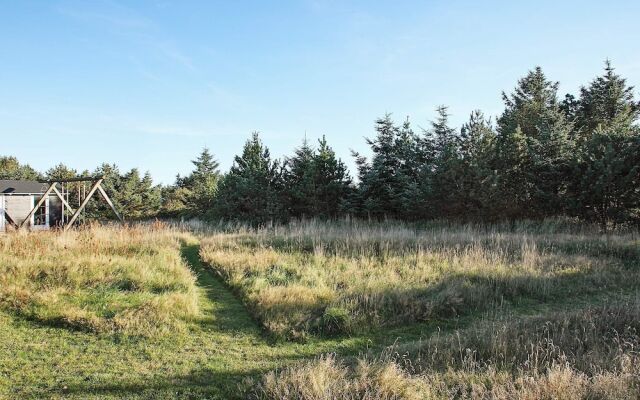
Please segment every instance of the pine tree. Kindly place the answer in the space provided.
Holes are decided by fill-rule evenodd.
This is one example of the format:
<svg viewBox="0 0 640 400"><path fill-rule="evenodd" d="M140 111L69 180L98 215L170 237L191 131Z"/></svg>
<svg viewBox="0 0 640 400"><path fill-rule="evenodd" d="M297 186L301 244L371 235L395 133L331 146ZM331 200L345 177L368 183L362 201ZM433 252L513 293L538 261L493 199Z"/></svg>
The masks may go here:
<svg viewBox="0 0 640 400"><path fill-rule="evenodd" d="M235 157L234 163L229 172L222 180L219 187L213 216L227 220L245 221L261 225L286 218L282 200L282 172L279 162L271 160L269 150L262 143L257 132L254 132L251 138L245 144L242 155Z"/></svg>
<svg viewBox="0 0 640 400"><path fill-rule="evenodd" d="M284 182L286 189L288 208L290 215L295 218L310 217L314 217L315 190L313 178L313 165L314 151L305 139L302 145L294 151L294 156L286 160Z"/></svg>
<svg viewBox="0 0 640 400"><path fill-rule="evenodd" d="M589 86L581 88L581 93L576 112L576 130L580 145L573 158L573 172L568 197L572 207L572 213L586 219L597 221L603 230L627 221L637 221L640 215L640 132L637 123L640 113L640 104L635 101L632 87L626 86L626 80L615 74L610 62L606 61L604 74L591 82Z"/></svg>
<svg viewBox="0 0 640 400"><path fill-rule="evenodd" d="M538 66L518 82L514 93L509 96L503 93L506 109L498 120L498 156L503 158L495 160L500 172L508 173L509 179L500 178L497 182L509 186L502 189L513 191L514 202L510 208L515 214L506 216L507 218L522 217L538 218L561 213L565 211L564 194L570 169L570 157L573 147L570 135L572 125L566 118L557 100L558 83L549 81ZM518 151L519 154L508 155L508 151ZM513 165L514 160L521 164ZM523 144L525 149L519 149Z"/></svg>
<svg viewBox="0 0 640 400"><path fill-rule="evenodd" d="M139 219L144 216L145 212L144 196L140 183L140 175L138 170L134 168L120 178L118 187L116 189L114 196L120 206L120 211L123 216L128 219Z"/></svg>
<svg viewBox="0 0 640 400"><path fill-rule="evenodd" d="M214 206L216 192L220 178L219 168L219 164L210 152L208 148L205 147L196 159L192 161L195 169L188 175L183 177L178 174L175 185L163 188L161 196L162 200L162 211L163 215L172 216L187 216L191 217L196 216L202 217L211 212Z"/></svg>
<svg viewBox="0 0 640 400"><path fill-rule="evenodd" d="M449 126L449 119L450 115L448 112L448 107L441 105L436 109L437 115L436 121L432 122L432 127L430 133L432 140L436 158L447 157L449 153L453 153L457 152L458 140L455 129Z"/></svg>
<svg viewBox="0 0 640 400"><path fill-rule="evenodd" d="M460 152L460 138L453 128L449 126L449 116L447 107L441 106L436 109L437 113L437 118L432 124L431 130L425 134L430 140L434 158L432 164L425 164L426 169L423 174L421 195L427 210L426 215L432 218L463 218L465 212L462 201L463 193L463 167Z"/></svg>
<svg viewBox="0 0 640 400"><path fill-rule="evenodd" d="M584 219L597 221L604 231L626 222L634 222L640 225L640 133L630 134L626 132L610 131L604 131L597 129L586 141L577 156L574 166L574 171L576 178L572 187L571 197L574 213Z"/></svg>
<svg viewBox="0 0 640 400"><path fill-rule="evenodd" d="M495 154L495 134L490 120L486 119L481 111L477 110L471 113L469 120L461 129L460 140L460 154L462 166L459 195L461 205L469 218L495 219L495 214L492 209L493 205L493 199L497 196L496 189L496 175L493 169L493 161Z"/></svg>
<svg viewBox="0 0 640 400"><path fill-rule="evenodd" d="M195 168L191 175L185 180L185 186L191 192L187 196L187 207L196 214L203 215L211 211L213 207L218 183L220 175L218 170L219 164L210 153L208 149L204 148L198 158L192 162Z"/></svg>
<svg viewBox="0 0 640 400"><path fill-rule="evenodd" d="M356 198L361 215L376 218L388 217L393 218L399 218L408 217L411 210L407 208L408 199L414 195L416 181L419 174L420 147L416 136L411 129L408 120L401 128L396 126L391 119L389 114L376 121L376 138L372 140L366 139L373 154L370 164L365 158L354 152L359 174L360 184Z"/></svg>
<svg viewBox="0 0 640 400"><path fill-rule="evenodd" d="M45 174L46 179L51 180L62 179L70 179L75 178L79 176L76 170L68 167L61 163L53 167L48 170Z"/></svg>
<svg viewBox="0 0 640 400"><path fill-rule="evenodd" d="M605 73L592 81L588 87L582 87L580 98L577 103L576 118L576 130L580 138L585 139L598 130L602 131L630 132L640 116L640 102L635 102L633 88L626 85L626 80L616 74L609 60L605 63Z"/></svg>
<svg viewBox="0 0 640 400"><path fill-rule="evenodd" d="M96 168L93 174L95 176L103 176L102 186L109 195L114 204L115 208L122 214L124 208L126 204L127 199L119 192L122 184L122 178L118 166L115 164L104 163ZM87 204L86 211L86 215L91 218L100 219L111 219L115 218L111 209L102 201L96 201L100 196L96 196Z"/></svg>
<svg viewBox="0 0 640 400"><path fill-rule="evenodd" d="M312 157L311 167L313 194L313 205L312 212L315 217L324 218L335 218L349 209L349 201L353 190L351 180L347 168L341 160L337 158L335 152L328 144L324 135L319 141L319 147Z"/></svg>
<svg viewBox="0 0 640 400"><path fill-rule="evenodd" d="M141 209L140 218L148 218L155 217L160 212L161 206L161 187L158 185L154 185L152 177L149 171L147 171L139 182L139 193L141 193L143 206Z"/></svg>
<svg viewBox="0 0 640 400"><path fill-rule="evenodd" d="M38 180L43 177L34 169L27 164L20 164L16 157L8 156L0 156L0 179L15 180Z"/></svg>

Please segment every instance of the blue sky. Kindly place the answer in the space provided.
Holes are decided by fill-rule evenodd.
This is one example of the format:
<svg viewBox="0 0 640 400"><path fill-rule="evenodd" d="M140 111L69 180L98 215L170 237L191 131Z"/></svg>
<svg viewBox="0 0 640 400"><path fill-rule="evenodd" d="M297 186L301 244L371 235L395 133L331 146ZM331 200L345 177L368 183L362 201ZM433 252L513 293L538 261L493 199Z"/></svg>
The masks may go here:
<svg viewBox="0 0 640 400"><path fill-rule="evenodd" d="M494 117L502 111L501 90L511 90L520 76L539 64L551 79L561 81L560 93L573 92L601 72L604 59L610 58L617 69L631 84L640 85L640 2L630 1L348 1L313 0L291 1L24 1L1 1L0 7L0 155L13 155L42 171L60 161L76 169L92 169L102 162L115 162L124 170L134 167L151 172L157 182L171 183L176 173L188 173L191 161L205 145L210 148L226 171L252 131L258 130L275 157L290 154L306 135L311 141L324 134L337 153L351 165L350 148L366 152L364 136L372 136L374 120L390 111L397 120L410 116L415 125L427 127L437 105L449 105L453 123L459 126L476 107Z"/></svg>

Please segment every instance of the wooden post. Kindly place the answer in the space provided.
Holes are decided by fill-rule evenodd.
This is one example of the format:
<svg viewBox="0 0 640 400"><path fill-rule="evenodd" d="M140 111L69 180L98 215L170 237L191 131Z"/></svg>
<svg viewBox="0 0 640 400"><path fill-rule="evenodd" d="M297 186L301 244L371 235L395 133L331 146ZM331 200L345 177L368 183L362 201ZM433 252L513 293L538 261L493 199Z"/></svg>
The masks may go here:
<svg viewBox="0 0 640 400"><path fill-rule="evenodd" d="M55 183L54 186L53 191L61 201L62 202L64 206L66 206L68 210L72 213L75 211L73 209L69 204L64 198L64 197L58 190L55 186Z"/></svg>
<svg viewBox="0 0 640 400"><path fill-rule="evenodd" d="M39 207L44 203L46 199L53 190L55 183L54 181L50 186L45 192L34 207L27 216L22 222L19 227L21 228L22 227L29 222L30 222L31 218Z"/></svg>
<svg viewBox="0 0 640 400"><path fill-rule="evenodd" d="M13 220L8 213L5 212L4 215L4 217L7 223L8 223L16 229L20 228L19 227Z"/></svg>
<svg viewBox="0 0 640 400"><path fill-rule="evenodd" d="M117 217L120 221L120 222L124 223L124 219L123 218L116 209L114 205L104 189L102 187L99 183L98 186L98 190L104 199L111 208Z"/></svg>
<svg viewBox="0 0 640 400"><path fill-rule="evenodd" d="M77 219L82 211L86 206L90 199L101 184L100 183L105 179L101 178L96 180L89 192L71 218L64 226L64 230L68 230L73 224Z"/></svg>

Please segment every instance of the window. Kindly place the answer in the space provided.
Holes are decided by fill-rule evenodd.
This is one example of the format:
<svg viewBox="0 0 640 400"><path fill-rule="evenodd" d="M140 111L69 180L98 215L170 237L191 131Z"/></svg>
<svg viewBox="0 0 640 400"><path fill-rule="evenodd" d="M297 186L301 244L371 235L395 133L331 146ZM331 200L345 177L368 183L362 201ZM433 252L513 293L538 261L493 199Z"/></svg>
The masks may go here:
<svg viewBox="0 0 640 400"><path fill-rule="evenodd" d="M47 200L43 202L41 206L39 207L38 208L34 214L34 225L40 225L40 226L49 224L48 223L48 198Z"/></svg>

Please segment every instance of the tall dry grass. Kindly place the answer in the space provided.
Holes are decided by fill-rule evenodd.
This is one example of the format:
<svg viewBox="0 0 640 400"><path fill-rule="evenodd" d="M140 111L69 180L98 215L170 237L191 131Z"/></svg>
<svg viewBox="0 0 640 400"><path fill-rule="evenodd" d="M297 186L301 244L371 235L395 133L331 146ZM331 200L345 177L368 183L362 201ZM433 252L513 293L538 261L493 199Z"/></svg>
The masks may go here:
<svg viewBox="0 0 640 400"><path fill-rule="evenodd" d="M331 354L309 362L266 374L251 388L249 396L256 399L286 399L309 400L348 399L528 399L532 400L543 399L632 399L640 397L640 336L640 298L629 303L526 319L511 318L501 322L490 322L408 347L401 353L393 352L377 358L361 358L355 361L341 361Z"/></svg>
<svg viewBox="0 0 640 400"><path fill-rule="evenodd" d="M187 233L157 225L144 227L104 227L96 226L65 232L24 232L0 236L0 307L37 321L99 332L117 332L140 335L149 335L183 329L184 322L198 314L198 303L194 277L181 258L180 249L181 244L194 238Z"/></svg>
<svg viewBox="0 0 640 400"><path fill-rule="evenodd" d="M312 223L255 230L237 230L231 233L212 233L202 242L201 255L246 302L256 316L271 333L290 338L303 338L310 333L330 334L355 332L375 327L389 326L460 315L505 303L516 303L524 299L542 302L608 290L631 288L640 282L640 275L634 266L640 259L639 241L634 233L606 237L590 233L570 233L539 230L525 231L467 226L434 227L420 230L407 225Z"/></svg>

